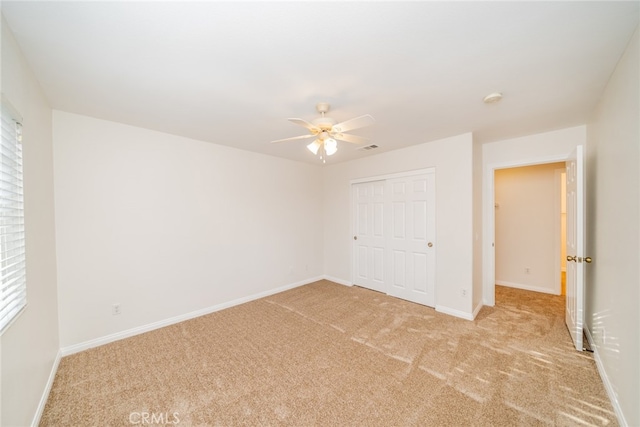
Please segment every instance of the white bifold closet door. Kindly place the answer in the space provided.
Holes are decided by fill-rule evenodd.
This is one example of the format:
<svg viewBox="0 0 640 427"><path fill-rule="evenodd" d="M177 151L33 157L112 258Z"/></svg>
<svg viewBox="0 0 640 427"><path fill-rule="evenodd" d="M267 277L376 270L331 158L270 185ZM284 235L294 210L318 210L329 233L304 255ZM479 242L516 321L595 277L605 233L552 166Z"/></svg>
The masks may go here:
<svg viewBox="0 0 640 427"><path fill-rule="evenodd" d="M414 302L435 307L435 172L424 173L424 174L405 176L378 181L353 184L354 274L354 283L361 286Z"/></svg>

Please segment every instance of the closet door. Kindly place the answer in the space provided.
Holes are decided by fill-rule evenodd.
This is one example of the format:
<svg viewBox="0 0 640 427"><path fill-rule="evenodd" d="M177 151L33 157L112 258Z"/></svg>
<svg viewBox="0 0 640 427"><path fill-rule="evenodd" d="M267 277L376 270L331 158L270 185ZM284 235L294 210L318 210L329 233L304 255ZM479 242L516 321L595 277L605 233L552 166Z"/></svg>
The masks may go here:
<svg viewBox="0 0 640 427"><path fill-rule="evenodd" d="M380 292L387 292L385 284L385 217L384 213L385 201L385 181L374 181L352 185L353 215L353 272L354 284L362 286Z"/></svg>
<svg viewBox="0 0 640 427"><path fill-rule="evenodd" d="M390 295L425 305L434 307L435 303L434 289L435 285L435 172L425 174L392 179L387 181L390 201L390 212L388 236L388 246L389 284L387 291Z"/></svg>

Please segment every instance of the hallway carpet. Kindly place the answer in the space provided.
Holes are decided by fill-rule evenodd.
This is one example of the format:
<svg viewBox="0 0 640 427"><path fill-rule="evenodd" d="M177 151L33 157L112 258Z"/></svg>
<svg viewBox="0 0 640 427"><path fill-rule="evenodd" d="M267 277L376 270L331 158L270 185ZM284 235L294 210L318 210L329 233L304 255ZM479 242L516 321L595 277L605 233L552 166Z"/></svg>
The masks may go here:
<svg viewBox="0 0 640 427"><path fill-rule="evenodd" d="M618 425L591 354L574 351L564 320L563 297L496 286L496 307L484 307L473 322L438 313L433 309L394 298L370 290L322 281L62 358L41 422L42 426L138 425L231 426L241 425L342 426L489 426L574 425L609 426Z"/></svg>

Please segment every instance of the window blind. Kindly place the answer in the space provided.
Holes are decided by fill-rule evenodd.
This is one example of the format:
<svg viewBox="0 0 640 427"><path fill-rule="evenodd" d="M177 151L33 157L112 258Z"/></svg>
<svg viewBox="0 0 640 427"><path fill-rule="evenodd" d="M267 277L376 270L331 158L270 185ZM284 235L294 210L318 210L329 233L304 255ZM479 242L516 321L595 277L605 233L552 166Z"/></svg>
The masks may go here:
<svg viewBox="0 0 640 427"><path fill-rule="evenodd" d="M22 128L19 116L15 114L12 107L2 99L0 143L0 334L6 329L26 305L25 254L22 150Z"/></svg>

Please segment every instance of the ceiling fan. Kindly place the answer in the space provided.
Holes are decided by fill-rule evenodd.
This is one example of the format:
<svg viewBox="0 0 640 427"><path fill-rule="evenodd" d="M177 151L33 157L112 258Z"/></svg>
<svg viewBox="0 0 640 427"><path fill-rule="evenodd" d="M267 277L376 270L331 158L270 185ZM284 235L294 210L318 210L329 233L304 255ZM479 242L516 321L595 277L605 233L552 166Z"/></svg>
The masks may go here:
<svg viewBox="0 0 640 427"><path fill-rule="evenodd" d="M324 116L330 109L329 103L318 103L315 108L322 116L309 122L298 118L290 118L287 120L306 128L311 132L311 134L271 141L277 143L302 139L317 138L306 147L316 156L319 152L324 164L326 161L326 157L334 154L337 150L337 140L358 144L366 142L366 138L344 133L345 132L371 125L375 122L371 115L363 115L337 124L334 119Z"/></svg>

